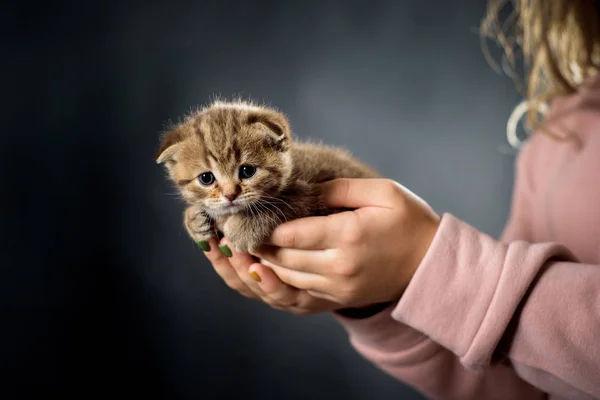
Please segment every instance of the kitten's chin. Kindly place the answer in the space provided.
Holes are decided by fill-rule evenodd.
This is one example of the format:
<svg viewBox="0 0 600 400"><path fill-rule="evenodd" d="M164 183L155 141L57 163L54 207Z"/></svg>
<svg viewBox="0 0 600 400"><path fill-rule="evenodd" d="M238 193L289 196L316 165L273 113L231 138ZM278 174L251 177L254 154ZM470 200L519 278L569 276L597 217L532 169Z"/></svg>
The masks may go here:
<svg viewBox="0 0 600 400"><path fill-rule="evenodd" d="M206 212L212 217L218 217L236 214L237 213L241 211L246 207L242 205L229 205L227 206L223 206L216 208L206 208Z"/></svg>

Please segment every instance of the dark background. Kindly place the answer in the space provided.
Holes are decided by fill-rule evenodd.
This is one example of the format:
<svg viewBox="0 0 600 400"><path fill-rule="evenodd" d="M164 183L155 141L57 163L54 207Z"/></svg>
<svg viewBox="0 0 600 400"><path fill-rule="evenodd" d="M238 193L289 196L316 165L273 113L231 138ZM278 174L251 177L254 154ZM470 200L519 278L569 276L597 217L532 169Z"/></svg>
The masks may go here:
<svg viewBox="0 0 600 400"><path fill-rule="evenodd" d="M420 398L415 392L376 369L351 349L344 331L327 315L299 317L276 311L240 296L225 287L182 228L182 207L153 158L163 125L213 97L239 95L270 103L288 113L296 134L346 146L358 156L423 197L439 212L450 212L494 236L500 235L508 212L514 161L504 138L505 123L518 98L508 78L496 75L483 59L476 30L485 8L484 0L438 1L312 1L80 2L4 2L0 5L2 128L0 147L0 380L0 399L17 399L34 395L89 396L122 394L177 399L219 398L272 399L326 398L334 394L344 399L375 399Z"/></svg>

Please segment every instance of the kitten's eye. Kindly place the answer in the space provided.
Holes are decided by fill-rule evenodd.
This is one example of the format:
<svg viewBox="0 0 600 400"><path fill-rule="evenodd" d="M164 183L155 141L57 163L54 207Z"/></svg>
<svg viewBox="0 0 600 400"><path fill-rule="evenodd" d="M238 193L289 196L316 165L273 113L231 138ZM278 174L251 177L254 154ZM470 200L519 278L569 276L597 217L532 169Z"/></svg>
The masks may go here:
<svg viewBox="0 0 600 400"><path fill-rule="evenodd" d="M215 179L214 175L210 172L206 172L199 175L198 180L202 186L209 186L213 184L215 180Z"/></svg>
<svg viewBox="0 0 600 400"><path fill-rule="evenodd" d="M255 175L256 171L256 167L247 165L244 165L240 167L239 173L239 177L242 179L248 179Z"/></svg>

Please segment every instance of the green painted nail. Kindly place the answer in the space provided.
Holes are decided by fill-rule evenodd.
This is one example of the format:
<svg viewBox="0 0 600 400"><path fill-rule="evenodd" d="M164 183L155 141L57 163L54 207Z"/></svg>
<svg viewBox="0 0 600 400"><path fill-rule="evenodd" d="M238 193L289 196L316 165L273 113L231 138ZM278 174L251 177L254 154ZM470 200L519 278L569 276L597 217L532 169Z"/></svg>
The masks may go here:
<svg viewBox="0 0 600 400"><path fill-rule="evenodd" d="M226 245L219 245L219 248L223 254L227 256L228 258L231 257L232 257L232 253L228 246Z"/></svg>
<svg viewBox="0 0 600 400"><path fill-rule="evenodd" d="M200 241L196 243L199 248L203 251L206 252L210 251L210 244L206 241Z"/></svg>

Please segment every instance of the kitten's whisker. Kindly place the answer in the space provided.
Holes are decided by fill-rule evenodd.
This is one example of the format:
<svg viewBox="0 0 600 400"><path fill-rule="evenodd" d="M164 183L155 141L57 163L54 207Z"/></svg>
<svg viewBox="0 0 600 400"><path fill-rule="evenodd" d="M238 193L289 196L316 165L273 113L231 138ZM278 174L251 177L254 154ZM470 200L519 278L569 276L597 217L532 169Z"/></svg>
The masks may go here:
<svg viewBox="0 0 600 400"><path fill-rule="evenodd" d="M288 220L287 219L285 215L282 211L277 205L276 202L278 202L288 207L293 215L296 216L297 214L296 210L289 204L285 201L282 199L271 196L261 200L263 201L263 202L275 208L283 214L284 220Z"/></svg>
<svg viewBox="0 0 600 400"><path fill-rule="evenodd" d="M177 199L182 199L181 193L174 193L171 192L167 193L162 193L162 195L171 197Z"/></svg>
<svg viewBox="0 0 600 400"><path fill-rule="evenodd" d="M281 200L269 195L264 192L258 192L264 194L264 199L260 196L256 196L252 194L246 194L239 197L239 201L247 201L247 205L253 204L260 206L263 212L268 212L275 211L281 215L281 220L277 214L277 218L280 222L287 220L285 213L278 207L274 203L268 200L278 200L286 204L293 212L293 208Z"/></svg>
<svg viewBox="0 0 600 400"><path fill-rule="evenodd" d="M294 211L293 207L288 203L284 200L280 198L272 196L265 192L260 191L261 194L265 199L277 201L282 203L287 206L293 211Z"/></svg>
<svg viewBox="0 0 600 400"><path fill-rule="evenodd" d="M252 207L253 211L253 216L255 216L255 218L259 218L264 216L264 212L259 209L256 205L257 204L253 204ZM255 215L254 213L255 211L256 213ZM268 218L268 214L266 217Z"/></svg>
<svg viewBox="0 0 600 400"><path fill-rule="evenodd" d="M258 203L267 210L272 211L270 210L276 211L278 216L281 215L282 218L281 221L285 221L287 219L285 215L281 209L274 204L269 202L268 200L265 200L257 202Z"/></svg>
<svg viewBox="0 0 600 400"><path fill-rule="evenodd" d="M248 203L248 207L247 208L250 213L254 219L255 217L256 219L256 214L255 216L253 205L250 203Z"/></svg>
<svg viewBox="0 0 600 400"><path fill-rule="evenodd" d="M288 219L284 212L273 202L272 202L268 199L261 199L263 200L259 201L264 208L271 210L276 211L279 219L279 214L281 217L280 222L287 221Z"/></svg>
<svg viewBox="0 0 600 400"><path fill-rule="evenodd" d="M268 204L279 212L283 217L283 221L286 221L290 219L285 214L276 204L270 203L266 203ZM291 210L291 219L293 219L296 217L297 213L292 209Z"/></svg>
<svg viewBox="0 0 600 400"><path fill-rule="evenodd" d="M266 217L276 225L280 225L282 221L274 217L278 217L278 215L270 213L268 208L266 208L264 204L262 204L259 202L255 202L254 205L256 205L258 210L260 206L262 209L261 215L265 216Z"/></svg>
<svg viewBox="0 0 600 400"><path fill-rule="evenodd" d="M290 208L291 211L295 211L293 207L287 202L281 198L273 197L272 196L267 199L270 200L281 203L289 208Z"/></svg>
<svg viewBox="0 0 600 400"><path fill-rule="evenodd" d="M253 204L256 206L257 210L260 210L260 214L265 217L269 219L271 221L276 224L278 224L278 220L277 222L276 216L269 212L271 210L269 210L262 204L258 202Z"/></svg>
<svg viewBox="0 0 600 400"><path fill-rule="evenodd" d="M259 203L254 203L253 205L255 208L259 217L264 218L271 222L275 225L277 225L279 224L277 220L273 218L272 214L269 213L264 211L263 209L259 208Z"/></svg>

